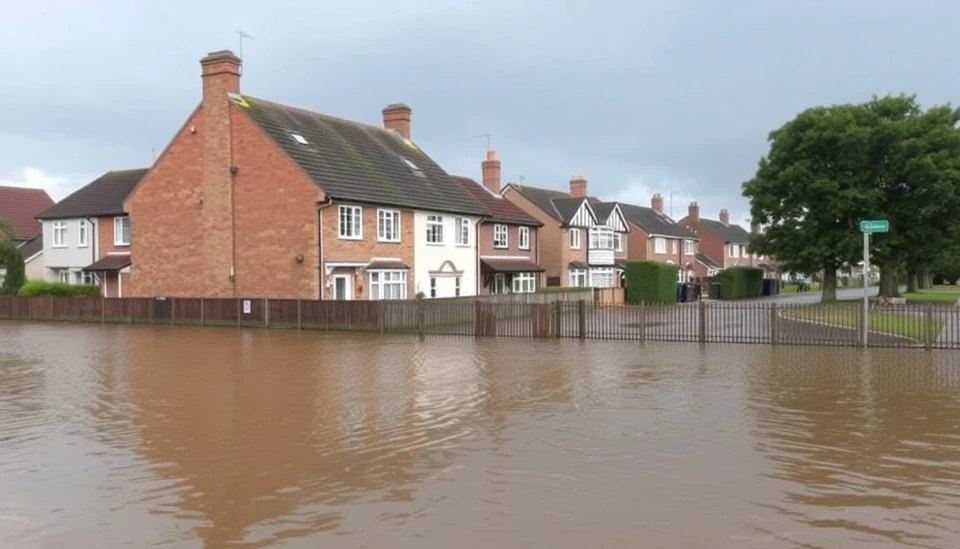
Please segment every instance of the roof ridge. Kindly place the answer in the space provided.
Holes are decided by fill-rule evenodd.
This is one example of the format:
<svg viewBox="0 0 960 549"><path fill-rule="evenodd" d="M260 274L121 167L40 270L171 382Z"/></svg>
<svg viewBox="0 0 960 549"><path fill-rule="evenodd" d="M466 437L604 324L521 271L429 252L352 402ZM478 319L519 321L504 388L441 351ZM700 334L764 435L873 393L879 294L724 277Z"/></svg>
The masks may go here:
<svg viewBox="0 0 960 549"><path fill-rule="evenodd" d="M363 129L367 129L372 128L384 133L390 134L394 133L393 130L389 130L380 126L361 121L351 119L333 115L286 103L279 102L250 95L240 94L243 98L249 98L259 102L268 103L281 107L296 110L305 113L338 120L344 122L355 125Z"/></svg>

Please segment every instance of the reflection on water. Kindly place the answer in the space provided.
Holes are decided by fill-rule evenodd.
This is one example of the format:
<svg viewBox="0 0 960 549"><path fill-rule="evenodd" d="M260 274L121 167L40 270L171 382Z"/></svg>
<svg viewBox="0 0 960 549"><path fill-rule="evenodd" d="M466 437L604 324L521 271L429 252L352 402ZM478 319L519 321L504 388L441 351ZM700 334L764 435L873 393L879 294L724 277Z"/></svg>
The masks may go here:
<svg viewBox="0 0 960 549"><path fill-rule="evenodd" d="M558 341L387 338L357 335L136 326L37 325L0 323L0 547L394 547L639 547L730 548L761 547L958 547L960 534L960 356L909 351L669 345Z"/></svg>

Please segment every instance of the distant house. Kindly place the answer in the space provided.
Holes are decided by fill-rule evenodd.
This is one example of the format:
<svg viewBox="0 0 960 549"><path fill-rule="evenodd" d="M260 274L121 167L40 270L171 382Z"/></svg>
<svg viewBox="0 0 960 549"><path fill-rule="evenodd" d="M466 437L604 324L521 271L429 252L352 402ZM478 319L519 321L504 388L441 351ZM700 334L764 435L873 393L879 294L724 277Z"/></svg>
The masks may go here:
<svg viewBox="0 0 960 549"><path fill-rule="evenodd" d="M347 300L411 299L418 295L441 297L475 294L477 286L476 228L488 211L411 139L411 107L397 103L381 110L383 127L362 123L241 94L241 60L230 51L217 51L200 59L200 101L125 203L133 225L131 289L137 296L248 297Z"/></svg>
<svg viewBox="0 0 960 549"><path fill-rule="evenodd" d="M605 202L587 195L587 180L582 176L576 175L571 178L569 193L513 183L507 184L502 195L543 224L539 231L540 263L545 269L546 286L564 286L617 287L621 285L624 262L627 256L627 236L629 229L619 204L615 202Z"/></svg>
<svg viewBox="0 0 960 549"><path fill-rule="evenodd" d="M4 186L0 186L0 218L10 225L14 232L13 239L14 245L19 248L25 262L26 276L28 280L42 278L43 274L43 265L41 223L34 217L52 205L53 201L45 190L40 189ZM6 271L0 267L0 280Z"/></svg>
<svg viewBox="0 0 960 549"><path fill-rule="evenodd" d="M45 271L43 257L43 238L41 233L30 240L22 243L19 247L20 251L25 263L25 276L27 280L45 280Z"/></svg>
<svg viewBox="0 0 960 549"><path fill-rule="evenodd" d="M735 266L747 266L760 267L759 257L749 251L750 233L738 224L730 224L728 210L722 209L717 220L700 217L699 205L693 201L688 208L688 215L679 221L695 233L699 238L699 251L696 257L695 270L698 276L711 276L723 269Z"/></svg>
<svg viewBox="0 0 960 549"><path fill-rule="evenodd" d="M99 284L105 297L124 297L129 295L129 277L131 261L130 248L132 242L129 217L123 212L123 201L148 170L140 169L109 171L36 216L43 224L42 246L44 251L44 278L49 281L56 281L74 284Z"/></svg>
<svg viewBox="0 0 960 549"><path fill-rule="evenodd" d="M539 264L539 229L543 224L501 195L501 164L494 151L488 151L487 159L482 162L482 185L467 177L455 177L467 191L490 211L491 216L483 220L479 227L477 252L480 272L478 290L479 295L536 292L542 285L541 276L544 270Z"/></svg>
<svg viewBox="0 0 960 549"><path fill-rule="evenodd" d="M678 282L685 282L697 276L696 271L699 237L684 225L676 222L663 212L663 197L658 193L651 198L651 208L630 204L620 203L621 209L630 227L630 236L628 248L628 260L633 261L658 261L676 265L678 269Z"/></svg>

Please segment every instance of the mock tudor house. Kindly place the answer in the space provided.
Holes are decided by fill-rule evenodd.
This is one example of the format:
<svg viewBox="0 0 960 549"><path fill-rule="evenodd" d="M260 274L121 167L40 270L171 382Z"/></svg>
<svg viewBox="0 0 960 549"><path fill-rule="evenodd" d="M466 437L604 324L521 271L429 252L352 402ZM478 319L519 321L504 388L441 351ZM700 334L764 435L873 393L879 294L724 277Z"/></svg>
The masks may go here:
<svg viewBox="0 0 960 549"><path fill-rule="evenodd" d="M688 215L678 222L696 233L700 240L700 245L695 266L698 276L711 276L723 269L734 266L758 266L757 258L748 251L750 233L738 224L730 224L728 211L724 209L720 211L719 219L715 220L701 217L699 207L695 201L688 206Z"/></svg>
<svg viewBox="0 0 960 549"><path fill-rule="evenodd" d="M538 263L539 238L538 231L543 224L501 195L501 163L494 151L488 151L486 159L481 163L482 173L482 185L467 177L455 177L466 190L490 211L491 216L482 221L478 230L477 260L479 264L479 276L478 295L536 292L542 285L541 276L544 270Z"/></svg>
<svg viewBox="0 0 960 549"><path fill-rule="evenodd" d="M618 203L601 201L587 195L587 181L581 174L571 177L569 193L513 183L507 185L501 194L543 224L539 231L540 265L545 268L546 286L564 286L617 287L622 285L623 263L627 256L627 235L629 228Z"/></svg>
<svg viewBox="0 0 960 549"><path fill-rule="evenodd" d="M382 128L240 94L241 61L231 51L218 51L201 58L202 99L124 204L132 222L131 285L136 296L254 297L318 299L409 299L420 293L426 296L472 295L477 287L476 226L488 212L411 139L411 107L398 103L383 108Z"/></svg>
<svg viewBox="0 0 960 549"><path fill-rule="evenodd" d="M699 239L692 231L685 226L673 220L663 212L664 201L662 195L656 192L651 199L651 208L630 204L620 203L620 207L629 226L630 236L628 247L628 259L632 261L658 261L676 265L678 269L678 282L686 282L698 277L696 268Z"/></svg>
<svg viewBox="0 0 960 549"><path fill-rule="evenodd" d="M44 275L42 225L36 218L38 214L53 205L53 201L44 189L4 186L0 186L0 218L10 225L13 232L13 243L20 251L25 263L25 272L27 280L42 280ZM4 271L0 267L0 274Z"/></svg>
<svg viewBox="0 0 960 549"><path fill-rule="evenodd" d="M45 279L73 284L100 284L103 297L125 297L129 295L130 251L131 241L130 220L123 210L123 202L148 169L132 169L107 172L36 216L43 224Z"/></svg>

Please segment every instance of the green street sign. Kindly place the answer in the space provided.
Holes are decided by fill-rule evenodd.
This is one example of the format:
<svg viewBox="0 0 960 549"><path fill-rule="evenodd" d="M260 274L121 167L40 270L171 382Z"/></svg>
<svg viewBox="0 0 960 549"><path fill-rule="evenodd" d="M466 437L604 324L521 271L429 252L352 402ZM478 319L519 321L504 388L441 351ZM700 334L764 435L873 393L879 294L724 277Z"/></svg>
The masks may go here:
<svg viewBox="0 0 960 549"><path fill-rule="evenodd" d="M864 233L885 233L889 232L890 225L888 220L860 220L860 230Z"/></svg>

